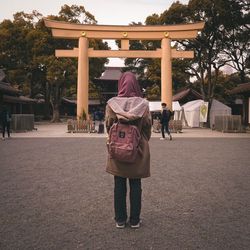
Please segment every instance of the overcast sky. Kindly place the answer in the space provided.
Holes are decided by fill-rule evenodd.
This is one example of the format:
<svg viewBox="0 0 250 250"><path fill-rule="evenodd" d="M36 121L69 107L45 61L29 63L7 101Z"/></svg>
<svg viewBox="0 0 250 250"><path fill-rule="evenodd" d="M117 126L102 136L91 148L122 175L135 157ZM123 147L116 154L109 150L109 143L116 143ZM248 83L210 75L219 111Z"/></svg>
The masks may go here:
<svg viewBox="0 0 250 250"><path fill-rule="evenodd" d="M99 24L118 25L127 25L132 22L141 22L144 24L146 17L155 13L160 14L165 10L169 8L174 1L175 0L77 0L73 1L65 0L36 0L32 1L28 0L9 0L5 1L1 0L0 7L0 22L4 19L12 19L14 13L22 11L26 13L30 13L34 10L36 10L44 16L52 14L57 15L60 10L61 6L65 4L71 5L75 4L84 6L87 11L94 15ZM115 66L115 65L119 66L123 65L122 61L118 59L112 59L109 65ZM181 3L186 4L188 3L188 0L180 0ZM113 47L113 43L108 44Z"/></svg>

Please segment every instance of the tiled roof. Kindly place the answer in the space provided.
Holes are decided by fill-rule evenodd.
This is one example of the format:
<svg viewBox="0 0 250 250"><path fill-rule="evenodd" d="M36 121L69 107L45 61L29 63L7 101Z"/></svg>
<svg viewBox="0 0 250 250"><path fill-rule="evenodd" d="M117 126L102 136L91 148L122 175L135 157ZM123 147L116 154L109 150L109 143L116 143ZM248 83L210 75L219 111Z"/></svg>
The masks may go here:
<svg viewBox="0 0 250 250"><path fill-rule="evenodd" d="M239 94L243 93L250 92L250 83L243 83L245 84L240 84L236 87L229 91L227 92L230 94Z"/></svg>
<svg viewBox="0 0 250 250"><path fill-rule="evenodd" d="M3 70L1 68L0 70L0 81L3 81L4 80L6 75L5 74Z"/></svg>
<svg viewBox="0 0 250 250"><path fill-rule="evenodd" d="M19 93L19 91L12 87L9 83L1 82L0 83L0 91L4 93L5 94L13 94L11 95L15 94L14 95Z"/></svg>
<svg viewBox="0 0 250 250"><path fill-rule="evenodd" d="M120 79L122 72L120 67L106 67L106 69L103 73L101 77L98 79L103 80L116 80L118 81Z"/></svg>
<svg viewBox="0 0 250 250"><path fill-rule="evenodd" d="M65 103L76 105L77 105L77 100L75 99L71 99L64 97L62 97L62 101ZM100 105L100 100L95 100L89 99L88 104L91 105Z"/></svg>
<svg viewBox="0 0 250 250"><path fill-rule="evenodd" d="M3 100L4 102L17 103L21 103L25 104L30 103L35 103L38 101L34 99L33 99L23 96L15 96L3 95Z"/></svg>
<svg viewBox="0 0 250 250"><path fill-rule="evenodd" d="M202 95L196 91L190 88L186 89L185 89L181 91L173 96L173 101L177 101L181 100L181 99L186 97L187 95L192 94L196 97L198 98L196 99L202 99Z"/></svg>

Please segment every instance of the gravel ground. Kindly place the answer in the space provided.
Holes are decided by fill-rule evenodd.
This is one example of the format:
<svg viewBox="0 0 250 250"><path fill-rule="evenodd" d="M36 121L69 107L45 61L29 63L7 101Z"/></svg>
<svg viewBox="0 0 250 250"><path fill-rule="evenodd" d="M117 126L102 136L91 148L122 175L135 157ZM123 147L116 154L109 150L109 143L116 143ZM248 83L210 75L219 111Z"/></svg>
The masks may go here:
<svg viewBox="0 0 250 250"><path fill-rule="evenodd" d="M150 142L151 150L151 177L143 180L142 228L135 230L128 228L116 230L113 218L113 177L105 172L106 151L104 138L34 138L30 139L18 138L4 141L0 141L0 249L125 249L238 249L250 249L250 202L249 198L250 188L250 140L238 138L178 138L171 141L161 141L157 138L153 138Z"/></svg>

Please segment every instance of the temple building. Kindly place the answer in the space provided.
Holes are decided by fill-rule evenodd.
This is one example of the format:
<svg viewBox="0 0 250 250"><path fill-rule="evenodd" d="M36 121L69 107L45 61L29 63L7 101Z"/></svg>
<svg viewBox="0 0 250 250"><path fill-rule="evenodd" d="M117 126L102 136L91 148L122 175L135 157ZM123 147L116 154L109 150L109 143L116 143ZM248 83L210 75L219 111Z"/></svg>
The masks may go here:
<svg viewBox="0 0 250 250"><path fill-rule="evenodd" d="M13 87L11 85L8 81L5 74L3 70L0 70L0 106L2 107L3 105L7 107L13 115L14 114L33 114L34 112L34 105L37 101L28 97L22 96L20 91Z"/></svg>
<svg viewBox="0 0 250 250"><path fill-rule="evenodd" d="M95 78L94 83L101 88L101 103L105 105L106 105L106 102L111 98L117 95L118 87L118 82L122 74L122 68L120 67L106 67L106 68L101 77L99 78Z"/></svg>
<svg viewBox="0 0 250 250"><path fill-rule="evenodd" d="M198 92L195 90L191 88L184 88L180 90L173 96L173 101L177 101L182 105L190 101L201 99L202 99L202 95Z"/></svg>
<svg viewBox="0 0 250 250"><path fill-rule="evenodd" d="M250 83L242 83L244 84L240 84L236 87L229 91L228 92L229 94L234 95L242 96L243 98L243 108L242 117L243 125L248 126L249 128L250 124Z"/></svg>

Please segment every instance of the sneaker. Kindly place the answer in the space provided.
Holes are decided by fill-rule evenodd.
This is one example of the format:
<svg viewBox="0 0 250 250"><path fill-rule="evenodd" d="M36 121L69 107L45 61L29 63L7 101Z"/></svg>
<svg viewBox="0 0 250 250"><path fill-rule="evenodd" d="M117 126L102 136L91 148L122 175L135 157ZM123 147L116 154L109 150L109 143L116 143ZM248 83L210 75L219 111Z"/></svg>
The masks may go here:
<svg viewBox="0 0 250 250"><path fill-rule="evenodd" d="M165 138L161 137L160 140L165 140Z"/></svg>
<svg viewBox="0 0 250 250"><path fill-rule="evenodd" d="M120 229L124 229L126 225L126 223L125 222L121 223L116 222L116 228Z"/></svg>
<svg viewBox="0 0 250 250"><path fill-rule="evenodd" d="M141 225L141 221L138 222L138 223L134 225L130 224L130 226L132 229L136 229L140 228Z"/></svg>

